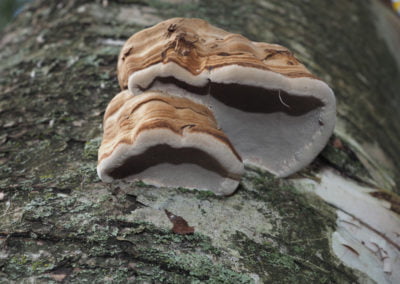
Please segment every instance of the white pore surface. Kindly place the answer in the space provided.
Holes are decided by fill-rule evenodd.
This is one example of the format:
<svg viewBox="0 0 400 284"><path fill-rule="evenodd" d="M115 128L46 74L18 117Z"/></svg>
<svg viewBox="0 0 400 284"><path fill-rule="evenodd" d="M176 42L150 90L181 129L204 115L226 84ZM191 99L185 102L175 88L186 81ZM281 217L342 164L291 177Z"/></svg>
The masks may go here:
<svg viewBox="0 0 400 284"><path fill-rule="evenodd" d="M257 166L267 170L279 176L287 176L299 170L312 161L324 145L315 145L315 139L312 135L319 134L320 128L318 121L320 113L318 110L314 110L301 116L290 116L281 112L269 113L251 113L229 107L217 100L212 98L211 103L216 110L216 117L222 129L231 140L237 150L242 156L242 158L245 163Z"/></svg>
<svg viewBox="0 0 400 284"><path fill-rule="evenodd" d="M275 90L280 90L299 97L313 97L318 99L325 105L298 116L291 116L284 112L262 113L251 113L236 109L228 106L209 95L200 95L191 93L172 84L165 84L156 81L149 89L165 91L172 95L187 97L211 107L221 128L227 135L246 163L258 166L282 177L292 174L310 163L324 147L333 131L336 119L336 103L332 90L322 81L309 78L291 78L269 71L235 65L216 68L210 71L204 71L196 77L185 69L174 63L164 64L160 63L132 74L129 78L129 89L135 94L141 94L141 89L147 89L156 77L173 77L188 84L199 87L205 86L210 82L229 84L233 83Z"/></svg>
<svg viewBox="0 0 400 284"><path fill-rule="evenodd" d="M371 188L361 186L330 169L326 169L320 173L321 183L306 179L295 181L295 183L300 183L301 187L306 191L315 193L328 203L336 207L338 216L337 223L337 229L332 236L332 247L336 255L347 265L353 268L360 270L379 283L400 283L400 216L394 212L390 210L390 205L387 201L379 200L369 194L375 190Z"/></svg>
<svg viewBox="0 0 400 284"><path fill-rule="evenodd" d="M226 145L208 134L188 132L184 130L183 134L179 135L169 130L154 129L145 131L139 134L133 145L122 144L117 147L110 156L103 160L97 167L98 174L101 179L106 182L110 182L114 179L109 175L110 170L117 168L125 162L130 157L141 154L151 147L158 145L168 145L174 148L194 148L203 151L220 162L220 163L228 173L238 176L237 180L223 176L195 164L184 163L180 164L163 163L150 167L139 173L129 176L126 180L141 180L149 184L157 186L183 187L191 189L210 190L219 195L230 195L237 187L239 182L238 180L244 171L242 163Z"/></svg>

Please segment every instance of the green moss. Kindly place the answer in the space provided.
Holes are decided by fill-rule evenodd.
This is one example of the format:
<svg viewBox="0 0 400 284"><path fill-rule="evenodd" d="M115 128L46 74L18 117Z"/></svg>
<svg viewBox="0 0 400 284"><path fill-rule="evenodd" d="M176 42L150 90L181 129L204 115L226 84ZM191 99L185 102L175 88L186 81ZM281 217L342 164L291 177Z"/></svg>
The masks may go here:
<svg viewBox="0 0 400 284"><path fill-rule="evenodd" d="M148 185L142 181L135 181L135 186L140 187L149 187L149 185Z"/></svg>
<svg viewBox="0 0 400 284"><path fill-rule="evenodd" d="M193 281L199 281L207 283L252 283L254 282L250 277L245 274L240 274L224 267L218 264L214 264L207 255L191 254L186 254L166 253L152 249L148 249L140 251L141 257L150 262L159 263L163 266L165 265L167 269L171 269L187 275Z"/></svg>
<svg viewBox="0 0 400 284"><path fill-rule="evenodd" d="M101 142L101 137L96 137L86 142L84 148L83 154L86 159L97 161L97 156L98 150L100 146Z"/></svg>
<svg viewBox="0 0 400 284"><path fill-rule="evenodd" d="M95 163L88 163L86 164L82 163L80 167L78 169L78 174L80 174L83 180L81 181L87 183L99 182L100 180L97 174L96 168L97 164Z"/></svg>
<svg viewBox="0 0 400 284"><path fill-rule="evenodd" d="M349 145L342 139L340 140L341 146L339 147L333 145L335 140L340 138L333 136L330 141L321 153L320 156L328 162L332 166L338 170L342 173L346 175L354 178L358 180L366 180L372 178L368 172L351 149Z"/></svg>
<svg viewBox="0 0 400 284"><path fill-rule="evenodd" d="M308 246L301 250L291 250L289 246L281 243L275 247L262 245L256 243L243 234L238 232L233 238L234 242L242 257L247 268L261 276L262 281L269 283L346 283L357 282L357 278L349 272L337 272L343 268L337 266L334 261L327 262L327 259L320 259L315 255L318 251L316 242L313 242L311 246ZM319 249L322 256L326 257L330 255L328 242L325 240L325 248ZM311 248L311 251L304 252ZM263 272L268 271L267 275Z"/></svg>
<svg viewBox="0 0 400 284"><path fill-rule="evenodd" d="M97 242L101 241L105 241L118 235L119 229L117 228L111 228L108 226L103 226L99 224L93 224L91 228L91 233L87 239L89 242L93 241L97 241Z"/></svg>
<svg viewBox="0 0 400 284"><path fill-rule="evenodd" d="M28 261L28 259L26 255L23 255L19 257L17 256L11 258L10 263L19 265L23 265L27 263Z"/></svg>
<svg viewBox="0 0 400 284"><path fill-rule="evenodd" d="M326 283L339 282L350 282L356 279L352 274L351 270L347 270L337 265L336 258L331 253L328 237L329 233L335 226L336 214L332 209L316 197L307 195L301 194L287 181L275 178L271 175L255 169L248 168L242 183L243 188L252 199L262 200L267 203L268 207L279 213L279 218L274 214L270 216L271 212L260 212L270 218L273 225L273 233L264 235L266 242L259 244L241 232L237 232L231 239L235 245L234 249L239 251L247 268L261 276L263 281L276 283L299 282L318 282L322 279L326 279ZM268 275L264 274L263 271L268 271Z"/></svg>
<svg viewBox="0 0 400 284"><path fill-rule="evenodd" d="M214 192L207 190L189 189L181 187L179 187L175 189L184 194L186 194L188 193L193 195L197 198L201 200L212 199L220 199L224 197L217 196Z"/></svg>
<svg viewBox="0 0 400 284"><path fill-rule="evenodd" d="M43 260L38 260L40 261L36 261L32 262L31 267L33 273L38 273L50 270L52 268L52 264L49 263Z"/></svg>
<svg viewBox="0 0 400 284"><path fill-rule="evenodd" d="M40 258L38 259L32 260L29 256L25 255L17 255L10 259L6 264L7 270L13 275L13 279L20 279L20 277L42 273L50 270L54 267L52 263L45 259Z"/></svg>

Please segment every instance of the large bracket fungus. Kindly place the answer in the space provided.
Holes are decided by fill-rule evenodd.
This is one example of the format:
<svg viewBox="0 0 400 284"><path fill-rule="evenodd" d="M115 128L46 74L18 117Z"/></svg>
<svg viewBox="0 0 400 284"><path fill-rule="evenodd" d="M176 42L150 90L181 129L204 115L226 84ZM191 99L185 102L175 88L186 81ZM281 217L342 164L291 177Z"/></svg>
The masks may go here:
<svg viewBox="0 0 400 284"><path fill-rule="evenodd" d="M149 90L161 90L175 95L189 98L212 108L218 122L246 163L253 164L282 177L290 175L310 163L323 148L331 135L335 124L336 104L334 95L328 85L313 75L284 47L277 45L250 41L241 35L229 33L213 26L203 20L195 19L174 18L163 22L135 34L126 42L120 54L118 64L118 79L122 89L129 89L131 93L136 95Z"/></svg>
<svg viewBox="0 0 400 284"><path fill-rule="evenodd" d="M243 165L240 157L222 131L218 130L216 121L211 111L206 107L185 98L174 97L160 92L146 92L139 96L133 96L126 90L115 96L107 107L104 117L104 132L102 144L99 150L98 175L104 181L109 182L115 179L142 180L151 185L192 188L214 191L217 195L229 195L236 189L243 172Z"/></svg>

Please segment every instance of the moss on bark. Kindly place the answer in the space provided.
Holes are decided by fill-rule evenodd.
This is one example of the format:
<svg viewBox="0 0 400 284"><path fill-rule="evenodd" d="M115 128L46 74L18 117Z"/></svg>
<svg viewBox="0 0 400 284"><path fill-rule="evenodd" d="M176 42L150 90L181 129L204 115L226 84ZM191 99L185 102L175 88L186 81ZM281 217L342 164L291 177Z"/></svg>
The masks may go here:
<svg viewBox="0 0 400 284"><path fill-rule="evenodd" d="M45 282L62 278L72 282L103 282L230 283L319 281L328 283L357 281L353 271L342 266L330 250L329 235L334 228L335 214L331 208L316 198L299 194L289 181L279 180L253 169L248 169L237 194L229 198L220 198L204 192L188 191L184 189L157 189L141 184L103 184L96 175L96 152L100 141L102 117L107 103L119 91L115 70L120 40L126 40L132 33L166 18L176 16L199 17L227 30L244 34L254 40L279 43L291 48L306 65L333 86L338 97L339 117L348 133L361 144L375 142L394 160L398 160L399 126L395 124L397 98L394 93L399 89L398 70L384 42L378 37L367 2L361 5L347 1L336 1L334 5L324 6L321 1L257 1L183 1L69 1L36 1L17 17L14 23L3 31L0 47L0 125L0 190L5 196L0 202L0 281L34 280ZM328 147L322 155L304 174L311 174L323 166L333 166L361 182L371 179L369 172L352 152L350 143L346 148ZM188 213L184 217L195 223L198 218L197 233L190 236L175 236L169 229L167 219L160 210L165 208ZM255 214L267 223L249 222L248 228L242 219L253 219L249 214ZM213 235L212 226L220 228L220 236ZM192 214L180 202L191 203ZM383 62L387 68L379 68Z"/></svg>

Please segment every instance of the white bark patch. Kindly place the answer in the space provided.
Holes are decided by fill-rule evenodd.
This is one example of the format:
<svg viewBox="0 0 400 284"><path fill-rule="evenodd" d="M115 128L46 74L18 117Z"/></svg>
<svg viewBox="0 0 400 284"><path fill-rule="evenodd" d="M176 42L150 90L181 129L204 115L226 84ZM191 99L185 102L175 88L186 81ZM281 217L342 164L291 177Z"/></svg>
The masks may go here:
<svg viewBox="0 0 400 284"><path fill-rule="evenodd" d="M399 250L388 242L381 236L369 228L362 224L355 218L338 210L337 231L332 234L332 247L334 252L346 265L364 272L371 278L378 283L400 283L400 255Z"/></svg>
<svg viewBox="0 0 400 284"><path fill-rule="evenodd" d="M324 200L338 209L337 229L332 235L332 248L334 252L346 265L359 270L367 274L370 278L379 283L400 283L400 216L394 212L390 210L390 203L373 197L369 193L376 191L375 189L360 185L340 175L336 172L330 169L325 169L320 174L321 182L318 183L312 180L304 179L296 182L300 182L300 188L308 192L313 192L319 196Z"/></svg>
<svg viewBox="0 0 400 284"><path fill-rule="evenodd" d="M232 235L238 231L246 234L249 238L258 243L263 243L265 240L262 234L273 234L273 226L267 218L259 211L274 213L265 203L251 200L243 200L243 197L237 194L218 202L194 199L191 195L181 195L172 189L163 188L155 191L151 191L147 189L141 190L130 191L131 194L137 195L137 200L148 207L135 210L128 218L133 221L138 220L150 222L158 226L166 228L172 228L171 224L164 212L165 208L177 215L181 216L187 221L190 226L194 226L196 232L200 232L208 236L212 239L214 245L218 247L227 247L226 242L229 242Z"/></svg>

